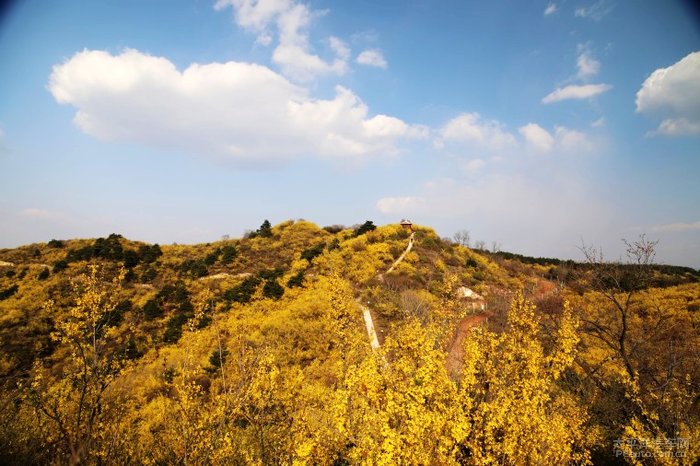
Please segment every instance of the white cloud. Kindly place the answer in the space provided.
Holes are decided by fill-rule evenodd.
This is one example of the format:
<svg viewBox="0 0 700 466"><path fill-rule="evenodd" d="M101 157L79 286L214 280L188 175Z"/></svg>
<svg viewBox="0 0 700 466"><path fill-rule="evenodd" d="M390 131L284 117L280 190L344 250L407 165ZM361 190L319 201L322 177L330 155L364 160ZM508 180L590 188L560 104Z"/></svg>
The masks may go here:
<svg viewBox="0 0 700 466"><path fill-rule="evenodd" d="M478 113L463 113L452 119L439 131L439 136L435 141L435 146L439 148L443 147L447 142L474 144L482 148L490 150L499 150L517 145L515 139L505 128L501 123L495 120L483 120Z"/></svg>
<svg viewBox="0 0 700 466"><path fill-rule="evenodd" d="M544 16L547 16L552 14L556 12L557 10L557 5L554 3L549 3L545 10L544 11Z"/></svg>
<svg viewBox="0 0 700 466"><path fill-rule="evenodd" d="M268 33L261 33L256 39L256 43L266 47L270 45L272 43L273 37Z"/></svg>
<svg viewBox="0 0 700 466"><path fill-rule="evenodd" d="M671 66L655 70L644 82L636 97L636 108L638 112L648 112L666 108L680 114L691 114L700 115L700 52L693 52Z"/></svg>
<svg viewBox="0 0 700 466"><path fill-rule="evenodd" d="M666 116L656 131L650 134L659 134L668 136L689 135L695 135L700 134L700 52L693 52L669 67L657 69L645 80L636 96L636 109L638 113L659 114Z"/></svg>
<svg viewBox="0 0 700 466"><path fill-rule="evenodd" d="M663 135L664 136L689 136L700 135L700 121L690 121L685 118L672 118L668 119L664 119L656 130L647 133L647 136Z"/></svg>
<svg viewBox="0 0 700 466"><path fill-rule="evenodd" d="M387 215L396 214L414 214L421 211L426 201L420 197L413 197L409 196L407 197L386 197L378 200L376 204L377 210L383 214Z"/></svg>
<svg viewBox="0 0 700 466"><path fill-rule="evenodd" d="M306 82L318 75L331 74L343 75L347 70L347 62L341 59L337 59L330 63L325 61L316 55L310 54L302 47L295 45L279 45L273 53L273 61L279 64L283 73L291 78L301 82Z"/></svg>
<svg viewBox="0 0 700 466"><path fill-rule="evenodd" d="M581 236L588 238L595 237L611 220L608 203L603 202L575 176L553 178L544 183L540 179L523 173L514 174L488 174L466 180L451 178L434 179L426 183L412 195L398 198L385 198L377 202L377 209L382 215L409 216L423 224L440 225L468 225L473 237L499 241L509 250L525 253L531 251L541 254L561 254L564 250L576 255L576 245Z"/></svg>
<svg viewBox="0 0 700 466"><path fill-rule="evenodd" d="M290 0L218 0L213 7L217 10L222 10L229 6L234 8L236 22L243 27L259 31L264 30L275 17L290 9L294 3Z"/></svg>
<svg viewBox="0 0 700 466"><path fill-rule="evenodd" d="M575 16L577 17L591 19L595 21L599 21L605 16L611 12L613 8L611 5L608 5L606 0L600 0L586 7L580 7L575 9Z"/></svg>
<svg viewBox="0 0 700 466"><path fill-rule="evenodd" d="M526 142L532 146L537 150L543 152L547 152L551 150L554 144L554 139L549 132L540 126L534 123L530 123L518 129L518 132L525 138Z"/></svg>
<svg viewBox="0 0 700 466"><path fill-rule="evenodd" d="M218 0L214 6L218 11L233 6L235 20L238 25L248 30L258 33L257 42L268 46L273 39L269 31L270 27L276 29L279 43L273 52L272 59L287 76L298 81L308 81L317 76L330 74L341 75L347 72L350 49L339 39L331 36L328 40L331 48L335 54L335 59L325 60L311 51L308 30L314 17L321 13L310 11L306 5L290 0Z"/></svg>
<svg viewBox="0 0 700 466"><path fill-rule="evenodd" d="M579 131L560 126L555 126L555 139L556 137L558 147L568 152L577 152L588 151L592 149L593 145L586 134Z"/></svg>
<svg viewBox="0 0 700 466"><path fill-rule="evenodd" d="M331 48L336 54L339 59L346 61L349 59L351 52L347 44L340 39L333 36L329 38L329 44Z"/></svg>
<svg viewBox="0 0 700 466"><path fill-rule="evenodd" d="M295 4L288 10L282 13L277 20L277 26L279 30L279 44L273 53L272 60L279 65L283 73L292 78L301 81L308 81L319 75L332 74L341 75L348 71L347 61L349 53L345 53L347 48L337 47L335 60L325 61L317 55L310 52L307 29L311 21L311 13L305 5ZM337 42L330 38L331 46Z"/></svg>
<svg viewBox="0 0 700 466"><path fill-rule="evenodd" d="M584 99L593 97L612 89L612 86L607 84L587 84L585 85L569 85L563 88L558 88L543 98L541 102L544 104L548 104L564 100L573 99Z"/></svg>
<svg viewBox="0 0 700 466"><path fill-rule="evenodd" d="M689 223L685 223L681 222L661 225L657 225L652 227L652 231L659 232L673 232L696 231L700 231L700 221Z"/></svg>
<svg viewBox="0 0 700 466"><path fill-rule="evenodd" d="M387 69L387 63L381 51L377 49L368 49L363 51L357 56L356 61L358 63L364 65L382 68Z"/></svg>
<svg viewBox="0 0 700 466"><path fill-rule="evenodd" d="M604 117L602 117L598 119L591 123L591 126L595 128L600 128L605 126L606 121Z"/></svg>
<svg viewBox="0 0 700 466"><path fill-rule="evenodd" d="M434 140L434 146L440 150L447 145L466 146L472 146L483 150L510 155L523 148L522 142L518 141L501 123L495 120L484 120L476 113L463 113L452 119L442 128L438 131L438 135ZM583 132L557 125L552 133L536 123L531 122L518 128L518 133L522 136L525 145L539 152L547 153L556 150L563 153L579 153L591 150L595 145L588 135ZM472 173L482 168L485 164L482 159L469 159L473 161L471 165L463 164L464 170L468 173Z"/></svg>
<svg viewBox="0 0 700 466"><path fill-rule="evenodd" d="M577 58L577 78L584 80L596 76L600 70L600 62L594 59L587 45L579 45L579 54Z"/></svg>
<svg viewBox="0 0 700 466"><path fill-rule="evenodd" d="M464 171L468 174L474 174L480 171L486 164L484 160L476 158L478 159L472 159L464 163L463 166Z"/></svg>
<svg viewBox="0 0 700 466"><path fill-rule="evenodd" d="M84 50L61 65L54 66L48 86L55 99L60 103L73 105L77 110L74 121L83 131L102 140L139 143L156 147L181 150L194 154L203 154L244 164L306 156L333 157L346 157L397 153L400 139L426 136L424 127L410 126L399 119L385 115L370 116L368 107L348 89L337 87L335 97L326 100L309 97L307 90L291 83L287 79L264 66L238 62L194 64L180 72L168 59L148 55L135 50L127 50L115 56L103 51Z"/></svg>
<svg viewBox="0 0 700 466"><path fill-rule="evenodd" d="M524 138L526 143L539 152L549 152L556 149L562 152L569 153L585 152L591 150L594 145L588 136L582 132L561 126L554 126L554 135L535 123L530 123L518 129L520 133Z"/></svg>

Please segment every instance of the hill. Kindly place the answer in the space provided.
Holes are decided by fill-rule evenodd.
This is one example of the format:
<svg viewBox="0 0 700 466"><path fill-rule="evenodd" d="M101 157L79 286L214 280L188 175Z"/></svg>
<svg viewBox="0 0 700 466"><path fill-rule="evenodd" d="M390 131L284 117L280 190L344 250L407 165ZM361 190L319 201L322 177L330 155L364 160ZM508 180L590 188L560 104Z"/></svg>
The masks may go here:
<svg viewBox="0 0 700 466"><path fill-rule="evenodd" d="M431 228L414 226L412 232L399 225L321 228L307 221L289 221L273 226L267 222L244 238L197 245L150 245L113 235L95 240L58 240L0 251L0 372L4 418L0 423L0 462L8 464L78 463L235 464L479 464L496 461L516 464L524 457L550 464L613 460L642 448L616 439L689 439L672 447L691 463L699 455L700 289L697 270L650 265L641 241L634 264L576 263L473 250L440 238ZM666 446L652 442L644 447L660 458Z"/></svg>

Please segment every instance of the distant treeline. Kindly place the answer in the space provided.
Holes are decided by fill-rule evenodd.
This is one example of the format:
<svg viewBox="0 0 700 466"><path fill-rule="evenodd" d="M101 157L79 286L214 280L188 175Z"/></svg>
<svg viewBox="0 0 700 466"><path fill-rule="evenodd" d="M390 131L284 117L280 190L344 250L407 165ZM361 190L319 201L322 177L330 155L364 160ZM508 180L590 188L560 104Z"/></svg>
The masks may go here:
<svg viewBox="0 0 700 466"><path fill-rule="evenodd" d="M555 258L534 257L503 251L492 252L488 251L478 251L495 259L504 259L516 261L526 264L533 265L550 266L548 276L562 278L567 282L575 278L574 271L583 272L594 268L597 264L592 264L570 260L563 260ZM648 266L655 273L649 284L650 286L661 287L671 286L683 283L700 282L700 271L690 267L660 264L653 264ZM619 263L614 265L622 272L631 272L640 265Z"/></svg>

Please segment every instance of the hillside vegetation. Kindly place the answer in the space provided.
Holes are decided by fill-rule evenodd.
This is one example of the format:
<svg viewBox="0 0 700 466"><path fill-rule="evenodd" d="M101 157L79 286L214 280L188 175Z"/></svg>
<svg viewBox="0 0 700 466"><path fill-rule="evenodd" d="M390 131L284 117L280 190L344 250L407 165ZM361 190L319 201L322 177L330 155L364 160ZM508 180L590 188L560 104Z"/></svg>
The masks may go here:
<svg viewBox="0 0 700 466"><path fill-rule="evenodd" d="M330 464L695 464L700 458L700 289L697 270L652 265L653 244L643 239L628 245L629 264L607 263L587 253L585 264L473 250L440 238L431 228L415 227L413 247L390 273L385 273L406 250L411 232L397 225L323 228L302 220L272 225L267 222L244 238L197 245L149 245L114 235L94 240L58 240L0 251L0 464ZM360 304L370 310L381 346L372 350Z"/></svg>

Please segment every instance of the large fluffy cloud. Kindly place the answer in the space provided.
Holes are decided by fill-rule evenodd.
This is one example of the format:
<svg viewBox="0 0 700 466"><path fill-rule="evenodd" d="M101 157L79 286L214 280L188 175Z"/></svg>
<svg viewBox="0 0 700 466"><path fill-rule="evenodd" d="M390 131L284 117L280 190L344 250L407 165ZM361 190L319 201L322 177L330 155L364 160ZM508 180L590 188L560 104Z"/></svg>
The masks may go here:
<svg viewBox="0 0 700 466"><path fill-rule="evenodd" d="M348 89L337 87L335 97L327 100L310 98L307 91L266 67L254 64L234 62L191 65L181 72L167 59L148 55L135 50L127 50L116 56L106 52L86 50L75 55L65 63L54 67L49 82L49 88L57 102L74 106L77 110L74 121L83 131L103 140L133 142L170 149L178 149L199 154L204 153L230 160L256 163L261 161L307 155L326 157L344 157L396 152L399 138L424 135L422 130L408 125L399 119L384 115L370 116L367 106Z"/></svg>
<svg viewBox="0 0 700 466"><path fill-rule="evenodd" d="M684 135L700 135L700 52L693 52L671 66L655 70L644 82L636 97L636 112L651 114L657 114L665 117L655 133L669 136Z"/></svg>

